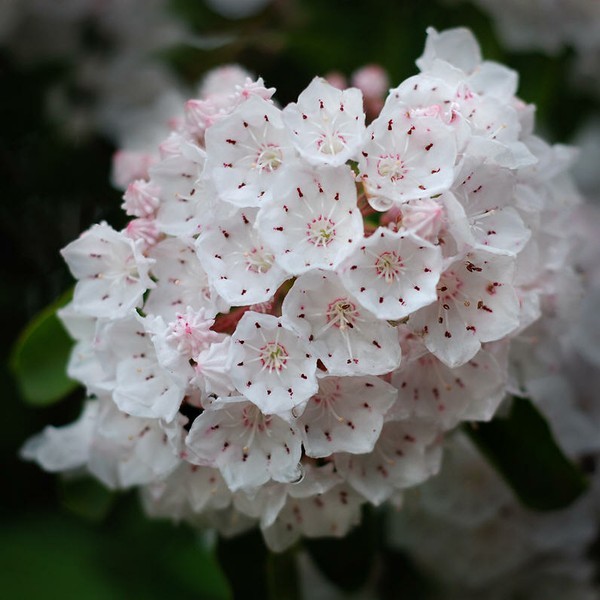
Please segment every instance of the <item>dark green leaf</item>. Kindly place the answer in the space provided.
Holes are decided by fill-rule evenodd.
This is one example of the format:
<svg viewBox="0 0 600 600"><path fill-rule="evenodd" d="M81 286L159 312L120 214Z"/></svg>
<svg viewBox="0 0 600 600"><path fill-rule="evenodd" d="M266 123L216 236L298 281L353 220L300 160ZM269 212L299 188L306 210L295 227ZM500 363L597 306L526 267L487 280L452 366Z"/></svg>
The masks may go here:
<svg viewBox="0 0 600 600"><path fill-rule="evenodd" d="M488 423L479 424L475 427L466 427L466 431L479 448L495 466L525 506L538 510L554 510L566 507L578 498L587 488L587 481L582 473L563 453L555 441L546 421L529 400L515 397L508 418L497 418Z"/></svg>
<svg viewBox="0 0 600 600"><path fill-rule="evenodd" d="M22 333L14 347L11 358L11 367L23 398L30 404L41 406L52 404L69 394L79 384L67 377L66 368L73 343L56 315L56 311L70 300L72 293L69 291L33 319Z"/></svg>
<svg viewBox="0 0 600 600"><path fill-rule="evenodd" d="M97 540L67 520L51 517L40 518L36 517L25 522L17 522L4 527L0 547L0 586L3 598L10 599L56 598L62 600L112 600L125 597L122 589L118 582L111 578L97 561Z"/></svg>
<svg viewBox="0 0 600 600"><path fill-rule="evenodd" d="M198 540L198 544L182 546L176 555L171 555L163 564L165 571L173 576L181 585L185 585L186 589L194 592L197 598L204 600L228 600L232 599L232 593L226 578L219 565L213 552Z"/></svg>

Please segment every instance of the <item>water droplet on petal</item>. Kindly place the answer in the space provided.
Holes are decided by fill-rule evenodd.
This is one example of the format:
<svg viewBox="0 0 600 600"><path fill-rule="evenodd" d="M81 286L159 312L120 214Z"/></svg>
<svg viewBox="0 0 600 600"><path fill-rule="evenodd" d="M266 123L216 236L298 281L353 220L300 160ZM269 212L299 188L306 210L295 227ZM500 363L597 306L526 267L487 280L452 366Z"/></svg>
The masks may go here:
<svg viewBox="0 0 600 600"><path fill-rule="evenodd" d="M297 467L298 473L298 477L292 481L290 482L293 484L297 484L301 483L304 479L305 475L305 470L302 464L303 463L298 463Z"/></svg>

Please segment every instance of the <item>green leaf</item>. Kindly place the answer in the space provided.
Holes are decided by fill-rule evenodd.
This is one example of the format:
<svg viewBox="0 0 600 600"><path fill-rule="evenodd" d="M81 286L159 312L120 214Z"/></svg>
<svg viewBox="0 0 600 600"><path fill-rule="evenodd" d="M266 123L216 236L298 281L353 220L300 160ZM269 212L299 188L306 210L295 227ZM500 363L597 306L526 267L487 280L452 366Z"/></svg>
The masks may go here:
<svg viewBox="0 0 600 600"><path fill-rule="evenodd" d="M565 456L555 441L546 421L530 401L523 398L514 398L508 418L497 418L488 423L478 423L476 427L465 427L466 432L497 469L525 506L538 510L557 510L568 506L573 502L587 489L588 483L581 470Z"/></svg>
<svg viewBox="0 0 600 600"><path fill-rule="evenodd" d="M228 583L217 561L213 551L199 540L197 544L181 546L176 555L168 556L163 565L164 570L187 589L194 592L197 598L205 600L231 600L232 593Z"/></svg>
<svg viewBox="0 0 600 600"><path fill-rule="evenodd" d="M112 600L126 597L121 586L102 567L97 558L96 539L68 520L53 516L43 517L35 516L24 521L3 524L2 542L0 546L0 587L3 599L56 598L62 600Z"/></svg>
<svg viewBox="0 0 600 600"><path fill-rule="evenodd" d="M65 479L59 479L59 495L62 505L69 511L85 519L92 521L98 521L104 518L108 513L113 503L114 498L114 494L102 484L94 479L87 478Z"/></svg>
<svg viewBox="0 0 600 600"><path fill-rule="evenodd" d="M56 311L67 303L72 297L72 291L68 291L34 318L22 333L14 346L11 356L10 365L23 398L32 405L43 406L52 404L60 400L76 388L78 384L67 376L66 369L73 342L57 317Z"/></svg>

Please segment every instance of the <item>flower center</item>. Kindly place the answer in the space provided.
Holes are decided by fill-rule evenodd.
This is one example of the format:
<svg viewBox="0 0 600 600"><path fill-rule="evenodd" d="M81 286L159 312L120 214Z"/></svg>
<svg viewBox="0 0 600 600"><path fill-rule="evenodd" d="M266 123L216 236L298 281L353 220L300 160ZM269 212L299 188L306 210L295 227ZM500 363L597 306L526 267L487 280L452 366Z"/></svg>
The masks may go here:
<svg viewBox="0 0 600 600"><path fill-rule="evenodd" d="M377 171L380 176L388 178L393 182L395 182L403 179L408 172L408 168L406 168L404 163L399 154L391 154L387 155L381 155L377 163Z"/></svg>
<svg viewBox="0 0 600 600"><path fill-rule="evenodd" d="M341 397L341 392L339 384L336 380L321 380L318 393L313 398L316 403L327 405L334 403Z"/></svg>
<svg viewBox="0 0 600 600"><path fill-rule="evenodd" d="M391 283L400 276L401 273L404 266L401 257L394 251L386 251L378 256L375 263L375 268L378 276L385 279L386 283Z"/></svg>
<svg viewBox="0 0 600 600"><path fill-rule="evenodd" d="M260 350L260 359L264 369L268 369L269 372L276 371L281 371L286 366L288 357L289 356L284 346L279 343L274 341L269 341Z"/></svg>
<svg viewBox="0 0 600 600"><path fill-rule="evenodd" d="M322 134L317 143L317 150L323 154L335 155L343 151L346 146L346 141L339 133L335 132L333 133Z"/></svg>
<svg viewBox="0 0 600 600"><path fill-rule="evenodd" d="M270 426L272 419L270 415L265 415L255 406L251 405L249 406L245 406L242 412L242 420L243 426L249 429L255 429L262 433Z"/></svg>
<svg viewBox="0 0 600 600"><path fill-rule="evenodd" d="M349 328L352 329L356 321L360 314L355 305L346 298L338 298L329 304L326 314L327 320L332 323L336 327L343 331Z"/></svg>
<svg viewBox="0 0 600 600"><path fill-rule="evenodd" d="M244 253L244 257L246 262L246 267L248 271L261 274L269 271L273 264L274 256L264 251L263 247L256 247L249 251Z"/></svg>
<svg viewBox="0 0 600 600"><path fill-rule="evenodd" d="M255 168L261 172L264 171L272 172L278 169L282 163L283 155L280 147L274 144L268 144L261 147L257 156L255 164Z"/></svg>
<svg viewBox="0 0 600 600"><path fill-rule="evenodd" d="M306 234L309 242L317 246L327 246L332 242L336 235L335 224L332 220L321 215L319 216L308 223Z"/></svg>

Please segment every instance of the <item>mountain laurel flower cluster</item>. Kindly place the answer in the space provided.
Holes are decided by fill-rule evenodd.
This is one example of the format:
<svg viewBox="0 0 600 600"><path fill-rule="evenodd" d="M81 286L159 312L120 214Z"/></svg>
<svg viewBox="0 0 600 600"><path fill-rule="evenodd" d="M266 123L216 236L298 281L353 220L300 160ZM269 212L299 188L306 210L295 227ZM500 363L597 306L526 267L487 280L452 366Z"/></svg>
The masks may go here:
<svg viewBox="0 0 600 600"><path fill-rule="evenodd" d="M557 275L569 270L569 236L564 226L578 198L567 172L574 155L569 148L549 145L533 134L534 108L515 97L518 76L505 66L482 60L477 42L468 30L429 31L418 73L390 91L377 118L366 124L361 91L355 88L340 90L318 77L283 110L272 98L274 90L235 71L213 74L159 150L120 165L120 178L128 180L123 207L132 220L122 232L105 223L94 225L62 251L77 282L72 301L60 314L75 343L67 372L85 386L89 397L80 420L68 426L47 429L26 443L22 454L52 471L85 470L112 488L141 487L146 512L216 528L227 536L258 524L269 547L282 551L301 536L342 536L359 521L361 504L401 503L403 490L422 483L439 470L443 435L464 421L490 420L509 388L509 344L553 305Z"/></svg>

